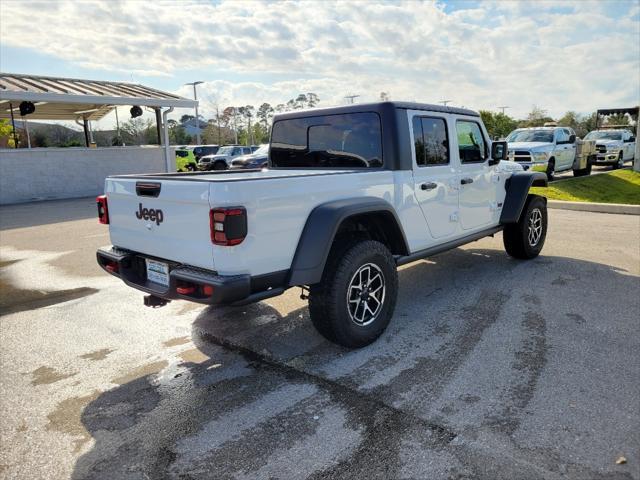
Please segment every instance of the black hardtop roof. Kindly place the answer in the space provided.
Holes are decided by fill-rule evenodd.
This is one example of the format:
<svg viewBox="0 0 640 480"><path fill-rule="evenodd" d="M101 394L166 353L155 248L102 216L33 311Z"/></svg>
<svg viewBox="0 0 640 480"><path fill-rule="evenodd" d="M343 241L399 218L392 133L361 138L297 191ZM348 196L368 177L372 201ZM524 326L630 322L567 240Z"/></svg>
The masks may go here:
<svg viewBox="0 0 640 480"><path fill-rule="evenodd" d="M341 106L289 111L275 115L274 121L288 119L306 117L351 113L388 111L390 108L412 110L420 110L433 112L446 113L478 117L480 116L477 112L468 109L434 104L430 104L414 102L391 101L387 102L360 103Z"/></svg>

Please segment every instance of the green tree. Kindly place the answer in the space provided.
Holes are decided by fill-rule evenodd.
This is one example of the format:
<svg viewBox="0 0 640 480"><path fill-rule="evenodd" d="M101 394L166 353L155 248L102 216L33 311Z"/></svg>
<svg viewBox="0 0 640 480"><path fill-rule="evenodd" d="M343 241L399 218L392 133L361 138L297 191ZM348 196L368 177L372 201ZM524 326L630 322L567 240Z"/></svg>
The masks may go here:
<svg viewBox="0 0 640 480"><path fill-rule="evenodd" d="M625 114L614 114L606 117L606 124L609 125L629 125L629 119L627 115Z"/></svg>
<svg viewBox="0 0 640 480"><path fill-rule="evenodd" d="M262 124L265 130L269 131L269 124L272 117L274 113L274 108L268 103L263 103L258 109L256 115Z"/></svg>
<svg viewBox="0 0 640 480"><path fill-rule="evenodd" d="M184 125L186 123L191 120L195 119L195 116L187 114L183 114L180 118L180 123Z"/></svg>
<svg viewBox="0 0 640 480"><path fill-rule="evenodd" d="M307 107L311 108L316 107L320 100L318 95L310 92L306 94L307 102Z"/></svg>
<svg viewBox="0 0 640 480"><path fill-rule="evenodd" d="M10 124L8 120L0 119L0 147L5 147L14 148L15 146L13 132L13 128L11 124Z"/></svg>
<svg viewBox="0 0 640 480"><path fill-rule="evenodd" d="M571 128L577 132L579 128L580 122L580 117L576 112L572 111L567 111L558 121L558 126L566 126Z"/></svg>
<svg viewBox="0 0 640 480"><path fill-rule="evenodd" d="M143 119L139 117L128 120L129 121L123 123L120 128L123 141L128 145L157 144L157 136L154 122L150 119Z"/></svg>
<svg viewBox="0 0 640 480"><path fill-rule="evenodd" d="M187 134L183 126L176 121L170 118L167 123L169 135L170 144L177 145L186 145L190 143L192 139L191 136Z"/></svg>
<svg viewBox="0 0 640 480"><path fill-rule="evenodd" d="M594 130L596 130L597 126L597 114L598 113L594 112L587 116L581 118L578 127L576 131L577 136L584 137L588 133Z"/></svg>
<svg viewBox="0 0 640 480"><path fill-rule="evenodd" d="M518 122L511 117L503 113L498 113L482 110L479 113L486 128L491 138L494 139L504 138L512 131L517 128Z"/></svg>
<svg viewBox="0 0 640 480"><path fill-rule="evenodd" d="M544 125L544 123L553 121L553 119L547 115L547 111L539 107L534 105L531 112L528 115L524 126L529 127L540 127Z"/></svg>

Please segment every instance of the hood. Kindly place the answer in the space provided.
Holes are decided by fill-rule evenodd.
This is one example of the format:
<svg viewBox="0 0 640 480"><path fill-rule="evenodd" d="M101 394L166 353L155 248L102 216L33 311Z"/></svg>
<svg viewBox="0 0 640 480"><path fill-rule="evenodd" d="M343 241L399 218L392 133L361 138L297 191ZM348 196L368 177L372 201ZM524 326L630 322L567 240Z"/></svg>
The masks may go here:
<svg viewBox="0 0 640 480"><path fill-rule="evenodd" d="M209 162L220 159L225 160L226 160L228 156L226 155L211 154L209 155L203 156L200 158L200 162L208 163Z"/></svg>
<svg viewBox="0 0 640 480"><path fill-rule="evenodd" d="M549 148L553 147L553 143L543 142L508 142L508 149L511 150L521 149L524 150L532 150Z"/></svg>

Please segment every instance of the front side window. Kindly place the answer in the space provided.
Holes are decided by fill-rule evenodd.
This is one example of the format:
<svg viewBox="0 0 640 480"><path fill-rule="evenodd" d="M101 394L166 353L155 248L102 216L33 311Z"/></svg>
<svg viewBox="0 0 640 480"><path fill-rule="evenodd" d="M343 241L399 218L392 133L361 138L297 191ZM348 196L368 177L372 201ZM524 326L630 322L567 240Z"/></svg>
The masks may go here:
<svg viewBox="0 0 640 480"><path fill-rule="evenodd" d="M414 144L417 166L445 165L449 163L449 155L448 140L445 120L441 118L423 117L413 116L413 124Z"/></svg>
<svg viewBox="0 0 640 480"><path fill-rule="evenodd" d="M487 156L485 140L478 124L474 122L459 120L456 124L457 135L459 150L459 156L461 163L483 162Z"/></svg>
<svg viewBox="0 0 640 480"><path fill-rule="evenodd" d="M281 120L274 123L270 151L270 159L272 167L349 168L366 168L383 167L382 150L382 139L380 117L374 112L359 113L341 114Z"/></svg>
<svg viewBox="0 0 640 480"><path fill-rule="evenodd" d="M557 144L561 144L568 143L569 139L569 135L564 131L566 130L557 130L556 133L556 142Z"/></svg>

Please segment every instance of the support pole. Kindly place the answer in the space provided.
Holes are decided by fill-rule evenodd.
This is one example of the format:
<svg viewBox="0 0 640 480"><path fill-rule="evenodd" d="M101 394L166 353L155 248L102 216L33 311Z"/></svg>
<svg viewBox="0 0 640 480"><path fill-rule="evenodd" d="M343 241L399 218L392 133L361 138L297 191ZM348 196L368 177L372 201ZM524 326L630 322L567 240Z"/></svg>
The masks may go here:
<svg viewBox="0 0 640 480"><path fill-rule="evenodd" d="M117 105L115 109L116 123L116 128L117 142L118 146L122 146L122 142L120 132L119 120L118 113L118 109Z"/></svg>
<svg viewBox="0 0 640 480"><path fill-rule="evenodd" d="M162 113L162 121L164 136L164 149L166 169L167 172L171 172L174 171L174 164L172 164L170 152L170 145L168 127L167 117L174 109L174 107L170 107Z"/></svg>
<svg viewBox="0 0 640 480"><path fill-rule="evenodd" d="M88 122L89 121L85 118L83 118L83 126L85 141L85 145L88 149L89 145L90 139L89 139Z"/></svg>
<svg viewBox="0 0 640 480"><path fill-rule="evenodd" d="M14 148L17 149L18 147L18 141L15 124L15 120L14 116L12 103L9 104L10 108L11 117L13 133L14 141Z"/></svg>
<svg viewBox="0 0 640 480"><path fill-rule="evenodd" d="M640 106L636 109L635 119L636 123L635 146L635 151L632 169L637 172L640 172L640 143L639 139L640 135Z"/></svg>
<svg viewBox="0 0 640 480"><path fill-rule="evenodd" d="M27 141L28 149L29 149L33 148L31 146L30 133L28 125L28 120L24 117L22 117L23 125L24 125L27 137Z"/></svg>
<svg viewBox="0 0 640 480"><path fill-rule="evenodd" d="M159 107L156 107L155 109L154 107L156 119L156 125L157 135L158 145L163 145L161 132L162 126L162 121L161 112Z"/></svg>

